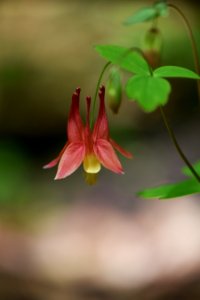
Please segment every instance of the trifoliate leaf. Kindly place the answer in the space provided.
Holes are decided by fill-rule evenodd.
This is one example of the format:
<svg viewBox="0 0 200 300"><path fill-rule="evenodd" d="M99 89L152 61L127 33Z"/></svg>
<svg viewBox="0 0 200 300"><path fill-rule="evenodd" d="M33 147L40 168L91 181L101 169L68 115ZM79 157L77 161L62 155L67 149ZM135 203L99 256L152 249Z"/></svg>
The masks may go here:
<svg viewBox="0 0 200 300"><path fill-rule="evenodd" d="M187 176L193 177L194 176L188 167L184 167L182 170L183 173ZM200 175L200 161L199 161L193 165L193 167L198 174Z"/></svg>
<svg viewBox="0 0 200 300"><path fill-rule="evenodd" d="M176 66L162 66L164 67L160 67L156 69L155 69L153 73L155 77L178 77L187 78L196 79L200 79L200 76L196 73L195 72L188 69Z"/></svg>
<svg viewBox="0 0 200 300"><path fill-rule="evenodd" d="M124 47L113 45L99 45L95 47L95 48L100 55L108 60L124 69L133 73L144 75L146 75L150 73L148 64L144 58L143 59L142 55L132 49Z"/></svg>
<svg viewBox="0 0 200 300"><path fill-rule="evenodd" d="M127 96L132 100L138 102L138 103L142 108L145 112L151 112L155 110L158 106L163 105L167 103L169 94L171 90L171 89L170 85L168 81L162 78L158 78L150 76L146 76L136 75L132 77L131 77L128 81L125 88Z"/></svg>
<svg viewBox="0 0 200 300"><path fill-rule="evenodd" d="M181 197L197 193L200 193L200 184L197 180L193 179L189 179L189 180L180 181L180 182L174 184L170 184L162 185L157 187L141 190L143 191L137 192L138 196L148 199L160 199L160 200L164 199L168 199L172 198Z"/></svg>

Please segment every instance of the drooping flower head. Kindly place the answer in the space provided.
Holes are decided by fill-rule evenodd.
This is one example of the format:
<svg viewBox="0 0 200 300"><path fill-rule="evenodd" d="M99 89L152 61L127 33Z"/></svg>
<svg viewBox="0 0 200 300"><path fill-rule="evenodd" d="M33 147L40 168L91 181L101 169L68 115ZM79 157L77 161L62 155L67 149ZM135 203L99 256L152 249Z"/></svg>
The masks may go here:
<svg viewBox="0 0 200 300"><path fill-rule="evenodd" d="M90 117L91 97L86 98L87 107L86 124L84 125L81 118L79 110L80 88L77 88L72 97L72 101L67 124L67 132L68 140L64 147L61 151L57 158L56 158L48 164L43 167L46 168L51 168L58 164L58 168L55 179L62 179L70 175L78 169L81 164L83 164L83 168L85 172L86 181L91 184L95 182L96 175L100 170L102 165L115 173L122 174L124 173L120 162L114 150L114 148L127 158L132 158L131 154L123 149L115 142L111 139L109 135L108 122L105 109L105 103L104 99L105 95L105 89L103 85L99 91L99 96L100 102L98 115L93 130L90 127Z"/></svg>

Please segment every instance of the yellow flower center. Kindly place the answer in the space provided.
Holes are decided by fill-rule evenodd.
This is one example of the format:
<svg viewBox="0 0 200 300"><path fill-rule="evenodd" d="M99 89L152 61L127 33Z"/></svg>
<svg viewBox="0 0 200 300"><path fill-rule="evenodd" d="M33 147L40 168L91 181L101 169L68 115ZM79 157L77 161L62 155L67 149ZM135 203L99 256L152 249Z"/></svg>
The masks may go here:
<svg viewBox="0 0 200 300"><path fill-rule="evenodd" d="M87 154L83 162L83 167L85 172L91 174L95 174L99 172L101 168L101 166L100 162L99 162L94 154Z"/></svg>

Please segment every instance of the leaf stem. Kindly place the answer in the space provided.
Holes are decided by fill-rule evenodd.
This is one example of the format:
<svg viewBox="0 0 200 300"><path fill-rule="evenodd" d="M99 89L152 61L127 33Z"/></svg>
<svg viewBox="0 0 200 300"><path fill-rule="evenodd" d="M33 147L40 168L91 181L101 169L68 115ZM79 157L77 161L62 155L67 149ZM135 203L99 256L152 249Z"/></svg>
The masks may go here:
<svg viewBox="0 0 200 300"><path fill-rule="evenodd" d="M181 158L188 167L193 175L200 184L200 177L195 170L183 152L179 144L178 143L173 130L170 125L167 118L165 113L162 107L160 105L160 110L162 118L167 130L170 137L175 147Z"/></svg>
<svg viewBox="0 0 200 300"><path fill-rule="evenodd" d="M95 109L97 96L100 84L103 76L108 67L110 66L111 62L107 62L104 66L101 72L97 83L95 92L94 97L92 109L91 121L90 122L90 127L92 127L94 120Z"/></svg>
<svg viewBox="0 0 200 300"><path fill-rule="evenodd" d="M175 5L170 3L168 3L168 7L170 7L174 9L182 18L185 24L188 31L189 37L191 43L193 54L194 63L196 72L197 73L200 75L200 64L198 56L198 52L197 47L194 36L192 29L188 20L181 10ZM197 80L198 96L200 102L200 80Z"/></svg>

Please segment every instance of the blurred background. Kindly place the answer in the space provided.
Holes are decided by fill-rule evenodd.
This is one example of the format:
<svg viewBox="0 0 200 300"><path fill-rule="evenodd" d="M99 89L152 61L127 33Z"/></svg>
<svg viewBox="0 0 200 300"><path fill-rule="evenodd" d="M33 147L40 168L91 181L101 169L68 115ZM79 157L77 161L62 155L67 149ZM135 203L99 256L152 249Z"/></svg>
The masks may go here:
<svg viewBox="0 0 200 300"><path fill-rule="evenodd" d="M138 9L154 2L134 0L115 1L97 0L93 1L69 0L0 0L0 299L7 300L119 299L200 299L200 215L199 196L191 196L170 201L144 200L137 197L136 192L144 188L183 179L180 170L183 165L170 142L158 111L147 115L133 102L129 102L123 93L122 104L118 115L114 115L108 109L108 114L111 136L123 147L134 154L134 159L130 161L120 156L125 172L125 176L118 176L104 169L100 172L97 184L93 186L86 186L81 168L69 178L59 181L53 181L57 169L43 170L42 166L57 156L66 141L66 121L73 91L77 86L81 86L81 112L84 117L85 109L85 96L94 94L99 75L105 62L95 51L93 46L99 44L117 44L128 47L141 47L144 36L150 25L146 23L128 27L122 25L123 20ZM166 112L176 132L178 140L192 162L199 160L199 114L196 82L191 80L171 80L173 91ZM163 39L162 64L177 65L194 69L191 47L183 22L175 12L170 11L170 15L159 20L160 28ZM200 49L199 20L200 6L194 1L171 1L181 8L190 21L197 42ZM128 74L123 73L125 83Z"/></svg>

